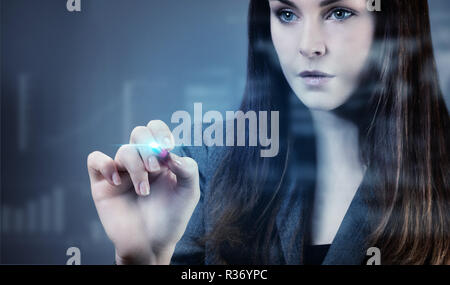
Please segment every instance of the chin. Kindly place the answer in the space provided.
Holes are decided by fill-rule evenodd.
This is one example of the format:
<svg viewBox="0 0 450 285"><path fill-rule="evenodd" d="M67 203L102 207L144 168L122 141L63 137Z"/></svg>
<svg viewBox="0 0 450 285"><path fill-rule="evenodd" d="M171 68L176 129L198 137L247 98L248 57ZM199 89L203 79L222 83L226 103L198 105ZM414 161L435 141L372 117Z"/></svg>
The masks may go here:
<svg viewBox="0 0 450 285"><path fill-rule="evenodd" d="M322 111L332 111L338 108L344 104L345 100L336 100L336 98L329 94L325 94L321 92L314 92L302 91L303 96L300 96L296 93L301 102L309 109L313 110Z"/></svg>

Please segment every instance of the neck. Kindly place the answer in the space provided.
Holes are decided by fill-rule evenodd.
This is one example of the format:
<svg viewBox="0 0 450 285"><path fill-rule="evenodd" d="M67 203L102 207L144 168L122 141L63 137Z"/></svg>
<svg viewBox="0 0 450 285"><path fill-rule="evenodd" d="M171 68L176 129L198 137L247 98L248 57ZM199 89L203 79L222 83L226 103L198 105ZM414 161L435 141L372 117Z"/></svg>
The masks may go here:
<svg viewBox="0 0 450 285"><path fill-rule="evenodd" d="M358 128L355 123L338 116L332 112L312 110L313 124L316 132L317 152L317 176L312 217L312 231L311 236L313 244L327 244L331 243L358 188L364 175L364 168L359 157L359 147Z"/></svg>
<svg viewBox="0 0 450 285"><path fill-rule="evenodd" d="M359 155L360 148L358 135L359 133L356 124L348 120L342 118L330 111L312 110L311 112L316 133L318 157L318 166L337 171L340 169L346 169L356 171L356 173L360 173L364 168Z"/></svg>

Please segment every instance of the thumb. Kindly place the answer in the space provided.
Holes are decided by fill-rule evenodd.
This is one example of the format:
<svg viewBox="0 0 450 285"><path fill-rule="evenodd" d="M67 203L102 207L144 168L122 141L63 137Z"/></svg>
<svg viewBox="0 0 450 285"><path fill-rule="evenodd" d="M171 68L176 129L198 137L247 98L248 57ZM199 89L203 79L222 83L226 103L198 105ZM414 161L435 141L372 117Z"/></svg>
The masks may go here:
<svg viewBox="0 0 450 285"><path fill-rule="evenodd" d="M198 166L195 160L189 157L181 157L173 153L169 153L169 158L167 164L170 170L175 174L177 178L177 182L178 186L190 188L199 187L199 177Z"/></svg>

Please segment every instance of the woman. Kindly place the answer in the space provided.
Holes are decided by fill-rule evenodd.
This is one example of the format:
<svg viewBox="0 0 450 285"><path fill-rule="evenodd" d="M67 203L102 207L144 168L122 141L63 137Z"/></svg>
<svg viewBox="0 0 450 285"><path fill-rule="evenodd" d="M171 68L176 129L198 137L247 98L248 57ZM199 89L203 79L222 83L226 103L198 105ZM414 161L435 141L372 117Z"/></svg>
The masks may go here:
<svg viewBox="0 0 450 285"><path fill-rule="evenodd" d="M251 0L249 14L249 44L247 85L240 111L278 110L280 114L280 153L274 158L260 158L260 147L185 147L173 150L167 160L159 160L144 145L153 140L163 143L169 151L174 148L174 140L167 126L162 121L151 121L147 126L135 128L130 138L130 144L119 149L114 160L99 152L89 154L88 163L93 198L103 226L116 247L116 264L194 264L363 264L369 247L377 247L380 251L382 264L450 264L449 199L450 183L449 166L450 122L438 81L431 40L427 0L383 1L381 12L369 12L365 0Z"/></svg>

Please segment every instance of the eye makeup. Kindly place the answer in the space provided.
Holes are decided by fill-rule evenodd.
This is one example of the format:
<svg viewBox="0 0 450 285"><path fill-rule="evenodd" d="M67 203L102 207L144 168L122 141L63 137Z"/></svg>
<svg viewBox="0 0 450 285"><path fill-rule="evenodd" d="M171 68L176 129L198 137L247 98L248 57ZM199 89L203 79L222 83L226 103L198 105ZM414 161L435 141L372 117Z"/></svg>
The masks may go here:
<svg viewBox="0 0 450 285"><path fill-rule="evenodd" d="M355 9L348 7L348 3L339 3L342 1L333 1L335 2L325 3L320 5L320 8L316 8L322 10L321 15L324 20L330 20L338 22L343 22L355 16L357 16L360 14ZM301 12L297 6L292 6L292 4L286 3L282 1L273 1L281 4L275 4L271 5L271 11L282 24L291 24L300 20L301 16Z"/></svg>

